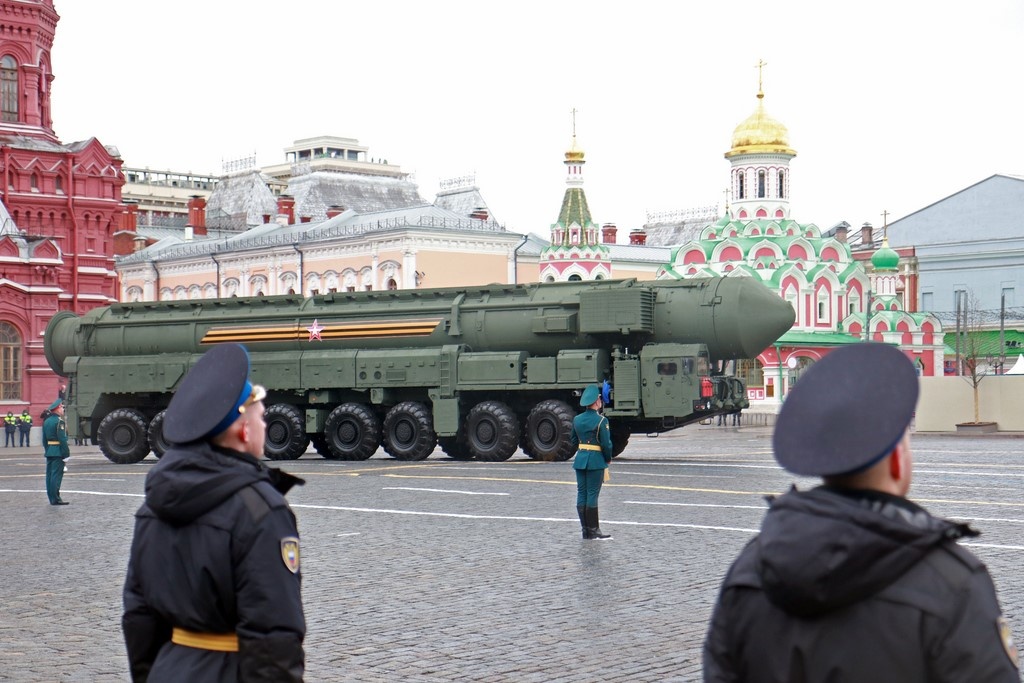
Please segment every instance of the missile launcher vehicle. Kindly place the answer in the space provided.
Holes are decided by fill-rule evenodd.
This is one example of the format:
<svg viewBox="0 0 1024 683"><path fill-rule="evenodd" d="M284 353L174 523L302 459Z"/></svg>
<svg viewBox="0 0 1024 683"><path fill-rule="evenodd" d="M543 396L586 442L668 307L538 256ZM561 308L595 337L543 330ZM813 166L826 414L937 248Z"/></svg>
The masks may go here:
<svg viewBox="0 0 1024 683"><path fill-rule="evenodd" d="M52 370L67 378L66 419L70 435L92 439L109 459L118 463L140 462L151 450L159 457L169 446L162 434L163 414L179 382L204 351L219 343L242 342L251 353L252 381L266 386L267 457L280 460L299 458L311 443L322 457L344 460L369 459L380 447L400 460L424 460L439 446L450 458L501 462L521 449L533 459L564 460L573 455L568 439L581 392L588 384L601 384L616 454L623 450L631 433L659 433L748 406L743 382L720 372L725 360L754 357L793 325L793 308L753 278L736 277L668 281L624 280L359 292L113 304L79 316L63 311L51 318L45 333L45 353Z"/></svg>

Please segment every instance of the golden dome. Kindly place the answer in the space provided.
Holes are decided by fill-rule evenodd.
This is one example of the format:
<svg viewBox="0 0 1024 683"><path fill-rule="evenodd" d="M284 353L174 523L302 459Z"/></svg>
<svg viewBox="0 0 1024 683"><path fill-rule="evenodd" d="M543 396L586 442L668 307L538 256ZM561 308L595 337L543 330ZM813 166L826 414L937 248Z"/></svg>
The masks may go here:
<svg viewBox="0 0 1024 683"><path fill-rule="evenodd" d="M731 150L724 155L727 159L741 154L762 153L779 153L795 156L796 152L789 147L788 136L788 130L785 125L771 117L765 112L763 104L764 92L757 92L758 104L754 113L735 128L732 138Z"/></svg>
<svg viewBox="0 0 1024 683"><path fill-rule="evenodd" d="M584 159L585 155L584 151L578 148L574 134L571 148L565 152L565 163L585 163Z"/></svg>

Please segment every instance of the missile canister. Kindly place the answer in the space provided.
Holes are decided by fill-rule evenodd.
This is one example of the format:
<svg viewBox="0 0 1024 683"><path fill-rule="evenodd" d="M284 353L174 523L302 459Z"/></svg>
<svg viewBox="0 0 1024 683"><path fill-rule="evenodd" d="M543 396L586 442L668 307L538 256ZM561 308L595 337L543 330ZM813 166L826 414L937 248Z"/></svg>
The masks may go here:
<svg viewBox="0 0 1024 683"><path fill-rule="evenodd" d="M450 457L504 460L520 446L531 457L568 458L559 440L575 411L573 399L587 383L604 383L609 403L605 410L623 447L630 432L660 432L745 404L742 385L712 373L717 361L754 357L792 326L792 307L753 278L733 277L649 282L630 280L339 293L310 297L286 296L114 304L85 314L57 313L45 332L45 354L54 371L69 378L68 425L73 433L92 436L111 460L130 462L166 448L159 427L174 387L199 354L217 343L240 342L252 353L253 378L268 387L268 457L299 457L311 441L324 457L352 459L369 457L381 444L390 455L408 460L428 456L438 441ZM663 379L676 356L677 387Z"/></svg>

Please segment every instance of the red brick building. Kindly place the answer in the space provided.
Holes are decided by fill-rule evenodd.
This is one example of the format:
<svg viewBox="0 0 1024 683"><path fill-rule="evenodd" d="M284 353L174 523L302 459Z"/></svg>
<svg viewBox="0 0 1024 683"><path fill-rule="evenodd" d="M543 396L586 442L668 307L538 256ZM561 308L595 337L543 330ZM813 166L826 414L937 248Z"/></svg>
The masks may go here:
<svg viewBox="0 0 1024 683"><path fill-rule="evenodd" d="M80 313L116 300L117 285L113 262L113 231L125 210L120 196L124 181L118 151L93 139L65 144L54 133L51 115L51 50L59 17L51 0L0 0L0 168L5 182L0 183L0 415L29 408L38 425L38 414L56 397L60 382L45 360L42 335L49 320L60 309Z"/></svg>

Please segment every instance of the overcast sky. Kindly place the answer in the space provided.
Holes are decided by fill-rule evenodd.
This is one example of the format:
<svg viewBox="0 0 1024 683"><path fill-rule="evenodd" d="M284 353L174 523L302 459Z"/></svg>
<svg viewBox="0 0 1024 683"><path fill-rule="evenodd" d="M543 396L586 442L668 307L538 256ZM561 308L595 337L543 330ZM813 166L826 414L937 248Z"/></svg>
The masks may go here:
<svg viewBox="0 0 1024 683"><path fill-rule="evenodd" d="M577 143L586 153L585 188L595 222L618 224L621 238L644 223L647 213L723 203L731 165L724 159L734 128L756 109L757 60L764 59L765 110L788 127L796 157L792 162L792 217L827 229L838 222L881 224L884 210L891 222L997 173L1024 174L1024 90L1021 76L1024 6L1020 0L869 0L847 3L732 0L728 2L483 1L293 0L287 3L218 0L162 2L54 0L60 17L53 52L53 125L63 143L94 137L118 148L126 166L220 174L223 161L255 154L260 167L284 161L283 149L297 139L322 135L356 138L376 156L414 173L422 196L432 202L441 179L473 173L492 212L509 230L547 235L565 189L564 153L572 141L571 109L577 108Z"/></svg>

